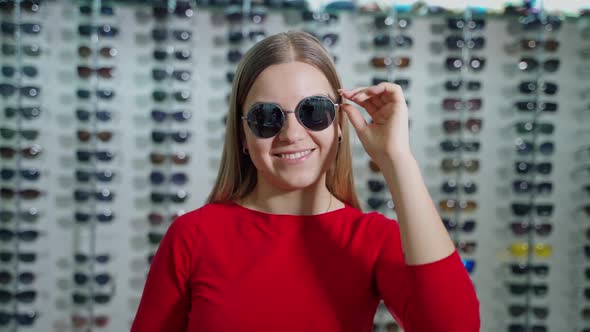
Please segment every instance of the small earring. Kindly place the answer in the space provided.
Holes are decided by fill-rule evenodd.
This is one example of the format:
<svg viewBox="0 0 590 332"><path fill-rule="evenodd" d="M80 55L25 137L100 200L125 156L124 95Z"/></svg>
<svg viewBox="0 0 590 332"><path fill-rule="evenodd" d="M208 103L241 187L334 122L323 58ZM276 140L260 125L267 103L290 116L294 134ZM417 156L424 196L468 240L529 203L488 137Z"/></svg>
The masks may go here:
<svg viewBox="0 0 590 332"><path fill-rule="evenodd" d="M243 154L248 155L248 152L245 146L243 146L242 149Z"/></svg>

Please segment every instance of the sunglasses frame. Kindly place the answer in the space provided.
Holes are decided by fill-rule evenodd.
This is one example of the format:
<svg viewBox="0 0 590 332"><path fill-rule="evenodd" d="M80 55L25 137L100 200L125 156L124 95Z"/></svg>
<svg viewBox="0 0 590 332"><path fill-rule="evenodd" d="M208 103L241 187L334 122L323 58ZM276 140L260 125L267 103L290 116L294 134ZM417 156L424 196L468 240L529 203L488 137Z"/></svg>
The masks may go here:
<svg viewBox="0 0 590 332"><path fill-rule="evenodd" d="M260 139L265 139L274 137L279 134L283 127L285 123L286 119L286 114L291 113L295 114L298 122L307 130L312 131L321 131L326 129L332 125L337 115L340 108L340 104L336 103L330 98L328 96L320 95L314 95L303 98L297 105L294 110L286 110L276 103L268 102L258 102L250 106L248 111L245 116L241 116L240 118L248 123L248 126L254 136ZM309 99L313 98L322 98L330 101L334 107L334 116L331 120L329 124L324 128L319 130L314 130L307 127L301 120L298 113L302 104ZM261 137L257 135L250 125L251 123L255 123L248 117L252 114L254 108L259 105L269 105L269 104L277 107L281 112L282 119L281 128L277 133L269 137Z"/></svg>

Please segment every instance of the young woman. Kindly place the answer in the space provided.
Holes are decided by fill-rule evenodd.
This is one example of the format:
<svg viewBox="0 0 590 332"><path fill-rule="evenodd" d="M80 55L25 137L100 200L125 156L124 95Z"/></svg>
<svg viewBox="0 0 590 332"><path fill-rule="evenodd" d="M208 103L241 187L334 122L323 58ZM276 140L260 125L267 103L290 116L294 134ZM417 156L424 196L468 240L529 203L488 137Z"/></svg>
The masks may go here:
<svg viewBox="0 0 590 332"><path fill-rule="evenodd" d="M352 90L343 90L329 54L315 38L303 32L288 32L271 36L254 45L241 60L234 79L221 166L215 185L205 205L178 218L171 224L154 257L131 332L295 331L370 332L380 298L406 332L480 331L479 303L470 279L428 193L410 148L408 130L408 111L401 88L390 83ZM394 201L399 221L391 220L376 212L362 213L354 188L347 121L352 124L365 150L382 172ZM357 108L342 101L349 100L363 107L373 119L368 123Z"/></svg>

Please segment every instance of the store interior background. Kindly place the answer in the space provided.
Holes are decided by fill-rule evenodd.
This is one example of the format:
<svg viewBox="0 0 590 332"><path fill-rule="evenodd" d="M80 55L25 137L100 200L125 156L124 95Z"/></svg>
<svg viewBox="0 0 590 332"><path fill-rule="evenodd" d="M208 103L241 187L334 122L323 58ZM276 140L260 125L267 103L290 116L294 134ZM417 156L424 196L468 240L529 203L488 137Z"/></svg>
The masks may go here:
<svg viewBox="0 0 590 332"><path fill-rule="evenodd" d="M174 216L201 207L212 187L219 167L232 74L241 55L261 37L288 30L304 30L316 34L333 55L344 87L351 89L387 80L401 84L409 104L411 145L429 190L470 273L481 304L482 331L588 332L590 327L590 1L485 1L307 2L292 0L242 1L126 1L0 0L0 153L0 331L128 331L140 299L151 256ZM373 168L356 135L351 129L355 183L364 211L378 211L395 220L395 211L381 173ZM382 305L376 313L374 331L398 331L391 316Z"/></svg>

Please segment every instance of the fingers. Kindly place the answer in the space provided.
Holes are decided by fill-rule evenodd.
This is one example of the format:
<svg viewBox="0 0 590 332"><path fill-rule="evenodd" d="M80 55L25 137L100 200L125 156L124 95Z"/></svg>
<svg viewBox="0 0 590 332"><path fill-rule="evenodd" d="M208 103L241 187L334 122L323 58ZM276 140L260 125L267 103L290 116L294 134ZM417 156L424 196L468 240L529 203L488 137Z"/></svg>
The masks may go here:
<svg viewBox="0 0 590 332"><path fill-rule="evenodd" d="M401 88L399 85L387 82L383 82L377 85L369 87L363 87L355 89L351 91L344 91L346 97L356 102L363 102L376 96L378 96L377 100L379 101L374 104L381 105L386 104L392 102L401 102L405 103L405 99Z"/></svg>
<svg viewBox="0 0 590 332"><path fill-rule="evenodd" d="M355 130L358 134L362 132L368 125L367 121L366 121L357 108L350 104L343 103L341 106L342 110L346 113Z"/></svg>

